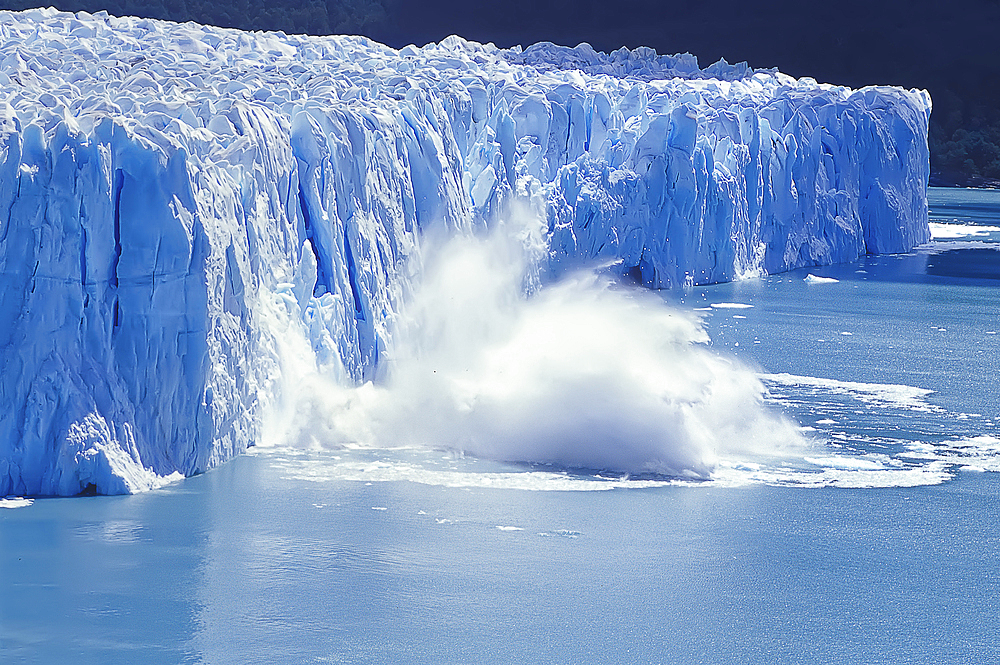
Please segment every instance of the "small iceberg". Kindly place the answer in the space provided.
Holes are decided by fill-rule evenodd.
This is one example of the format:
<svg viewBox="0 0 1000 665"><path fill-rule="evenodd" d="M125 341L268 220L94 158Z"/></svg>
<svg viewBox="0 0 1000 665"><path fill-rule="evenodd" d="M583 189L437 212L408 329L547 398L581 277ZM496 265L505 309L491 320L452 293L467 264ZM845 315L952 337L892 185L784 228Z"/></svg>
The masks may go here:
<svg viewBox="0 0 1000 665"><path fill-rule="evenodd" d="M835 278L818 276L813 274L809 274L802 280L809 284L825 284L836 283L840 281Z"/></svg>
<svg viewBox="0 0 1000 665"><path fill-rule="evenodd" d="M0 508L6 508L11 509L27 507L33 504L34 500L29 498L10 496L4 498L0 498Z"/></svg>

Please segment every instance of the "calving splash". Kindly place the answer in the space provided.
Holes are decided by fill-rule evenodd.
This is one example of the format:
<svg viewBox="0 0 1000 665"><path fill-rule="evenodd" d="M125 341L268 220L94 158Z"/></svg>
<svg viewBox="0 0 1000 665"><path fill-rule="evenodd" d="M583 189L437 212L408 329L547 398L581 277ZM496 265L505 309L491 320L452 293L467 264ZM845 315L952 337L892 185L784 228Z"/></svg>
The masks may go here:
<svg viewBox="0 0 1000 665"><path fill-rule="evenodd" d="M315 375L304 380L271 445L256 449L290 477L302 480L405 481L451 487L589 491L679 485L710 487L762 484L803 487L908 487L945 482L958 471L1000 471L1000 432L993 423L974 414L950 413L930 400L933 391L903 385L854 382L785 374L758 374L711 349L698 319L645 291L620 286L598 271L583 271L526 297L511 243L495 237L451 240L429 265L400 338L400 353L383 379L352 389ZM955 421L970 421L981 434L956 435Z"/></svg>
<svg viewBox="0 0 1000 665"><path fill-rule="evenodd" d="M490 235L452 238L430 254L413 298L402 309L394 357L387 360L383 378L352 388L320 375L304 377L291 404L278 414L273 443L340 450L365 449L429 449L499 461L551 465L555 468L708 480L721 464L766 463L802 452L808 446L795 425L764 404L764 387L752 371L711 351L699 320L691 313L672 308L646 289L620 286L598 271L581 271L534 290L531 277L543 246L541 224L532 220L498 224Z"/></svg>
<svg viewBox="0 0 1000 665"><path fill-rule="evenodd" d="M412 300L402 311L397 352L379 381L349 388L315 375L306 379L263 453L289 476L302 480L405 481L453 487L586 491L678 485L710 487L761 484L807 487L908 487L945 482L958 471L1000 471L1000 433L992 422L974 414L950 413L932 401L932 391L904 385L867 383L786 374L759 374L713 349L696 312L668 306L659 296L611 278L621 269L616 265L584 270L538 288L537 263L544 249L538 222L524 217L499 224L490 235L452 238L430 254ZM749 303L714 302L702 311L746 311ZM959 434L955 422L967 422L980 433Z"/></svg>

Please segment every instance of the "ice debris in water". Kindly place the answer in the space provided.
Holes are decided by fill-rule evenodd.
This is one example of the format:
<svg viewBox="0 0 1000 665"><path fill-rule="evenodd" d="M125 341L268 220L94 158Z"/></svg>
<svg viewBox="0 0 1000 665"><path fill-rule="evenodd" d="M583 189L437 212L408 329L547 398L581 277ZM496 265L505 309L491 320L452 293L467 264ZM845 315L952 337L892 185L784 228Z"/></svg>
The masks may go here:
<svg viewBox="0 0 1000 665"><path fill-rule="evenodd" d="M0 508L12 509L26 507L32 505L34 499L28 499L21 497L8 496L4 498L0 498Z"/></svg>
<svg viewBox="0 0 1000 665"><path fill-rule="evenodd" d="M451 37L438 44L394 50L358 36L307 37L36 9L0 15L0 415L0 496L134 492L215 466L262 439L268 413L281 408L285 388L305 371L318 369L346 384L371 378L393 352L396 316L421 268L422 244L430 234L468 234L493 223L513 199L525 201L543 221L546 251L537 258L535 281L550 279L586 263L620 261L621 269L650 287L708 283L852 259L863 253L900 252L928 239L926 202L928 94L885 87L852 90L722 62L702 71L690 56L658 56L647 49L598 54L585 45L504 50Z"/></svg>

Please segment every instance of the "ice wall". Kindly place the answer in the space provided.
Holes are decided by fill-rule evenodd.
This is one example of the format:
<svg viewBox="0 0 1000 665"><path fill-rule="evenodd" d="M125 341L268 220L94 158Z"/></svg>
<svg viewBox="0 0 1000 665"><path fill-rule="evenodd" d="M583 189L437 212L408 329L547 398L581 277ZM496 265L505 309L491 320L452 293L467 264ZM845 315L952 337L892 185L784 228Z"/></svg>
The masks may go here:
<svg viewBox="0 0 1000 665"><path fill-rule="evenodd" d="M311 366L350 383L370 378L393 345L393 322L421 265L421 240L430 233L470 233L495 221L518 198L547 219L549 254L539 269L549 279L582 264L615 259L652 287L708 283L802 266L851 260L864 253L904 251L928 238L926 207L928 94L891 88L844 89L723 62L701 71L692 56L658 56L647 49L598 54L585 45L570 49L544 44L507 51L451 38L438 45L396 51L363 38L285 36L127 18L35 10L0 17L0 496L131 492L155 486L167 476L202 472L251 446L262 434L263 415L282 399L282 385L294 376L286 346L303 339Z"/></svg>

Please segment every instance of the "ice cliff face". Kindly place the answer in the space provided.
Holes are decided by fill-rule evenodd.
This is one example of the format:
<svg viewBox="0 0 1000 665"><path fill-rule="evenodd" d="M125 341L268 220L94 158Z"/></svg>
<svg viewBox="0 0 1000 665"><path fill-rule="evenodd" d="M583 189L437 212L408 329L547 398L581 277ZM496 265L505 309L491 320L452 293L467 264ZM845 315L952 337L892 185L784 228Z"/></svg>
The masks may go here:
<svg viewBox="0 0 1000 665"><path fill-rule="evenodd" d="M604 54L544 45L508 52L451 37L440 44L394 50L359 37L299 37L43 10L0 14L0 496L131 492L158 485L166 475L199 473L245 450L260 437L262 413L279 398L286 371L282 346L303 338L316 366L348 383L369 378L393 342L393 321L420 265L421 239L432 229L461 234L491 224L513 199L522 199L547 219L548 259L541 269L551 277L588 262L618 259L653 287L708 283L908 249L929 238L926 208L928 94L883 87L856 91L720 63L701 71L691 56L661 57L645 49Z"/></svg>

